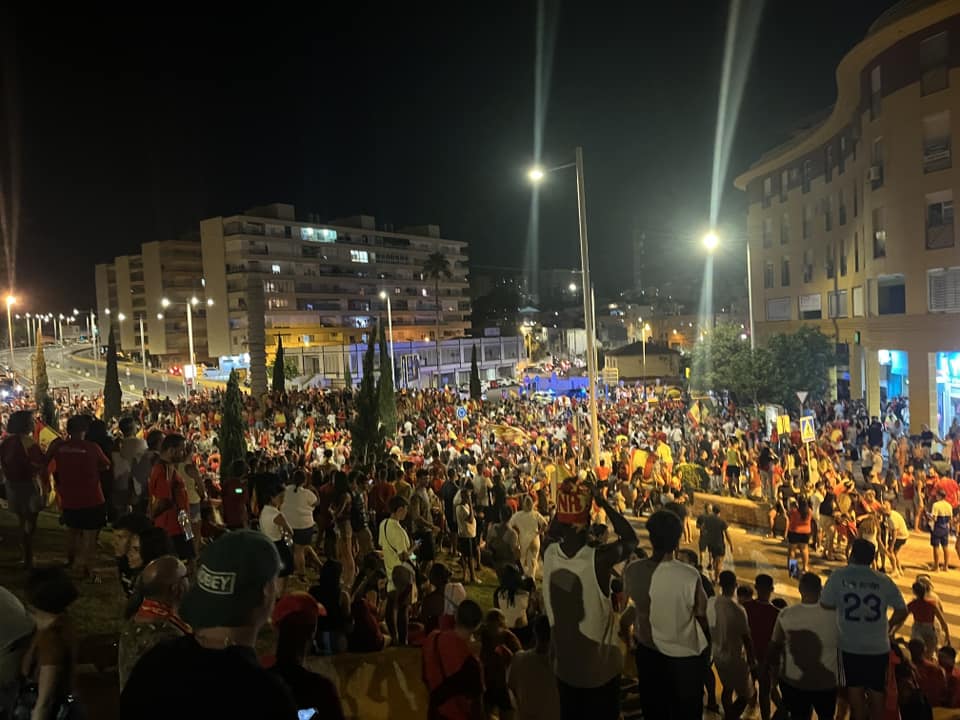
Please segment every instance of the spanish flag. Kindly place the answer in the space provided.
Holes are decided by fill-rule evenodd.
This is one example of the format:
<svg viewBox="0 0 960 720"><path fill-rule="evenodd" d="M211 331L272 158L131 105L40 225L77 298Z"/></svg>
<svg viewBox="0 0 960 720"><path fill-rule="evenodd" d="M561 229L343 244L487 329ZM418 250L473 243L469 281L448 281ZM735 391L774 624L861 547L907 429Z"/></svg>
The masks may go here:
<svg viewBox="0 0 960 720"><path fill-rule="evenodd" d="M310 455L313 449L315 432L312 423L305 443L304 450L304 455Z"/></svg>

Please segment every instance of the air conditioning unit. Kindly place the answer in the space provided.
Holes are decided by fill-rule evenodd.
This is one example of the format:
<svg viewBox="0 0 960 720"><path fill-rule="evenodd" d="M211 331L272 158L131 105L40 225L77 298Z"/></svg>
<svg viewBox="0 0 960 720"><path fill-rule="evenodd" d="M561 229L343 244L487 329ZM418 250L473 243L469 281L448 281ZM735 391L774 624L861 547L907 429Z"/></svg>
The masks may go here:
<svg viewBox="0 0 960 720"><path fill-rule="evenodd" d="M883 178L883 169L881 165L872 165L868 170L867 177L868 181L873 182L881 182Z"/></svg>
<svg viewBox="0 0 960 720"><path fill-rule="evenodd" d="M951 152L949 147L944 145L935 145L925 148L924 155L924 163L932 163L947 160L949 160L951 156Z"/></svg>

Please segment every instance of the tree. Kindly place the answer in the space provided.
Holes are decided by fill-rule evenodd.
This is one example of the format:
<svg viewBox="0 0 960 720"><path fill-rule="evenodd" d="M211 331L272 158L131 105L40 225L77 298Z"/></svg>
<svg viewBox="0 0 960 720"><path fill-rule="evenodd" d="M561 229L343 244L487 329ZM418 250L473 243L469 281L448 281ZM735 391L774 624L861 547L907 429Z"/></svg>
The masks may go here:
<svg viewBox="0 0 960 720"><path fill-rule="evenodd" d="M234 461L246 459L246 443L244 435L246 424L242 395L240 388L238 373L233 369L230 374L223 398L223 405L221 409L221 425L219 433L219 447L221 459L220 468L220 475L221 481L227 479L230 475Z"/></svg>
<svg viewBox="0 0 960 720"><path fill-rule="evenodd" d="M46 425L57 427L57 416L55 403L49 393L49 383L42 341L38 340L37 349L34 360L34 398L42 420Z"/></svg>
<svg viewBox="0 0 960 720"><path fill-rule="evenodd" d="M345 389L352 389L353 383L352 373L350 367L350 360L349 353L343 357L343 380Z"/></svg>
<svg viewBox="0 0 960 720"><path fill-rule="evenodd" d="M108 423L113 419L120 416L122 401L122 389L119 380L117 354L114 329L112 323L109 332L106 359L103 420Z"/></svg>
<svg viewBox="0 0 960 720"><path fill-rule="evenodd" d="M775 369L775 389L770 399L787 407L799 408L800 404L796 395L796 391L807 391L812 399L823 399L828 395L830 378L829 374L830 368L835 366L837 361L834 341L817 329L806 326L791 334L778 334L771 337L767 344L772 356L772 362Z"/></svg>
<svg viewBox="0 0 960 720"><path fill-rule="evenodd" d="M470 398L473 400L481 401L482 389L479 373L477 354L477 347L473 344L471 354L471 363L469 389L470 391Z"/></svg>
<svg viewBox="0 0 960 720"><path fill-rule="evenodd" d="M441 387L441 379L440 372L441 364L440 341L440 331L442 311L442 305L439 294L439 283L441 278L449 280L453 277L447 257L442 252L433 252L427 258L422 270L424 276L434 281L435 323L435 335L437 378L437 387Z"/></svg>
<svg viewBox="0 0 960 720"><path fill-rule="evenodd" d="M277 347L272 372L272 392L281 394L285 392L284 357L284 352L282 342L282 336L277 336Z"/></svg>
<svg viewBox="0 0 960 720"><path fill-rule="evenodd" d="M390 357L386 340L384 322L379 324L380 372L380 381L377 388L378 396L378 413L383 435L388 438L392 438L396 435L398 422L397 417L396 400L393 376L393 365Z"/></svg>
<svg viewBox="0 0 960 720"><path fill-rule="evenodd" d="M368 462L378 456L381 446L380 424L377 391L373 367L374 363L375 327L370 334L363 360L363 372L355 403L357 414L351 433L354 457L360 462Z"/></svg>

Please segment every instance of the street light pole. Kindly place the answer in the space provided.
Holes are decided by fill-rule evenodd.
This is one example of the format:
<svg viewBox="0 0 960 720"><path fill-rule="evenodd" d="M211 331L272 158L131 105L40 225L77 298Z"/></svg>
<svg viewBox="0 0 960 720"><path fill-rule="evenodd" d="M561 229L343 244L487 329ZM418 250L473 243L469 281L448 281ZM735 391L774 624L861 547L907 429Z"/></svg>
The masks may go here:
<svg viewBox="0 0 960 720"><path fill-rule="evenodd" d="M144 391L146 392L148 386L147 379L147 370L144 327L144 318L142 314L139 317L139 330L141 350L142 364Z"/></svg>
<svg viewBox="0 0 960 720"><path fill-rule="evenodd" d="M750 343L751 352L756 350L756 339L754 329L754 322L753 299L752 288L751 265L751 252L748 238L746 245L747 282L748 290L748 307L749 321Z"/></svg>
<svg viewBox="0 0 960 720"><path fill-rule="evenodd" d="M380 297L386 301L389 339L389 353L390 357L392 378L395 383L396 381L394 351L394 341L392 319L392 308L390 296L386 291L380 291Z"/></svg>
<svg viewBox="0 0 960 720"><path fill-rule="evenodd" d="M99 344L97 338L97 329L95 315L93 309L91 309L89 317L90 323L92 347L94 359L94 378L98 378Z"/></svg>
<svg viewBox="0 0 960 720"><path fill-rule="evenodd" d="M585 189L582 147L577 146L575 152L580 244L585 324L588 374L589 407L591 427L591 462L594 467L598 465L600 457L600 447L596 390L597 386L597 360L595 342L595 322L592 287L589 271L589 253L586 214ZM590 288L591 292L586 291Z"/></svg>

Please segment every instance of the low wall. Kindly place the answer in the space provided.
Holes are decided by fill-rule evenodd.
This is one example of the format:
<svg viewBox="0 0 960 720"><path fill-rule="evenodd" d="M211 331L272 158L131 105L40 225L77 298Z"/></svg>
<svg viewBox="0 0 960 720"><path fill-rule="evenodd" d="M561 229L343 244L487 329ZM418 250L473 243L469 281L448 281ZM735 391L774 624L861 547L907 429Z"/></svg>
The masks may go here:
<svg viewBox="0 0 960 720"><path fill-rule="evenodd" d="M742 527L765 529L769 527L769 514L770 505L765 502L757 502L747 499L695 492L693 502L693 513L695 517L699 516L704 513L706 505L720 506L720 516L729 523L734 523Z"/></svg>

